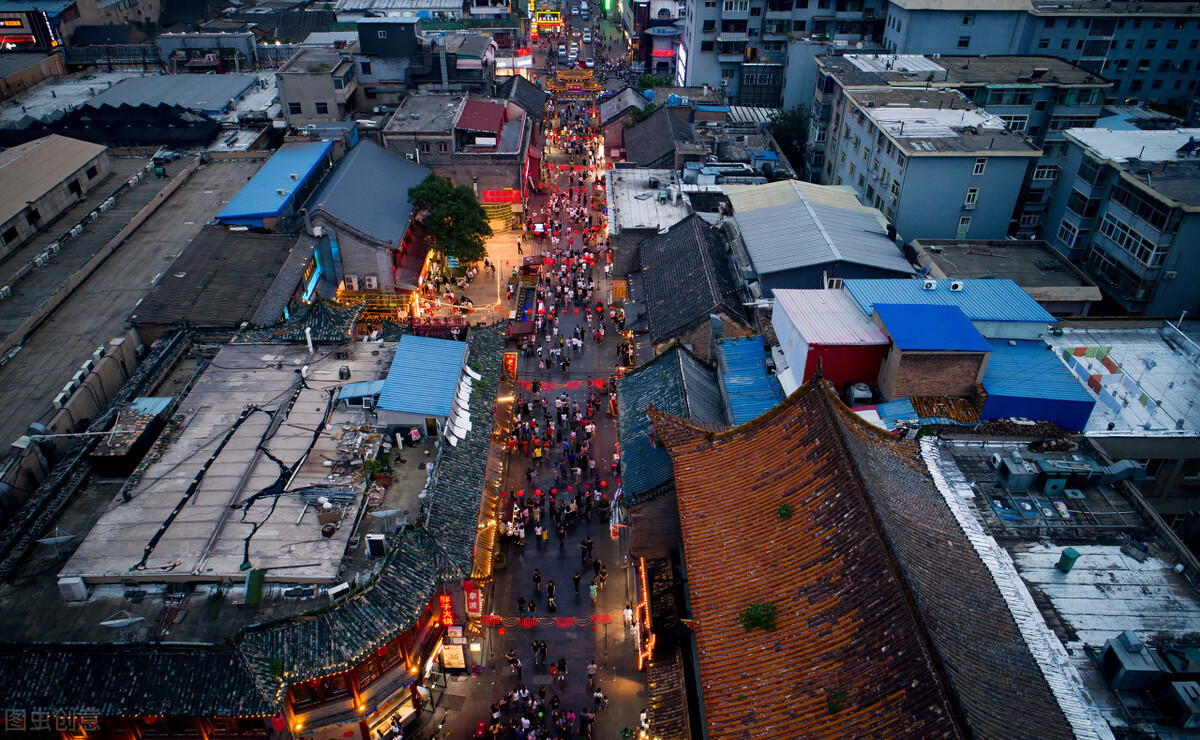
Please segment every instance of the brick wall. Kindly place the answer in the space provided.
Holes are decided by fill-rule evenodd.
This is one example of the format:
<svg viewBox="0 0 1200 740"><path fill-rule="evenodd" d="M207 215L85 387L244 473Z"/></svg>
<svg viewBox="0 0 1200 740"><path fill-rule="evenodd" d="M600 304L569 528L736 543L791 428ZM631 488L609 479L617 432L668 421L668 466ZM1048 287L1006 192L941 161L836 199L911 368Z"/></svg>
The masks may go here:
<svg viewBox="0 0 1200 740"><path fill-rule="evenodd" d="M881 378L881 388L886 385L889 389L888 399L922 396L969 397L980 374L985 354L978 353L903 352L889 384Z"/></svg>

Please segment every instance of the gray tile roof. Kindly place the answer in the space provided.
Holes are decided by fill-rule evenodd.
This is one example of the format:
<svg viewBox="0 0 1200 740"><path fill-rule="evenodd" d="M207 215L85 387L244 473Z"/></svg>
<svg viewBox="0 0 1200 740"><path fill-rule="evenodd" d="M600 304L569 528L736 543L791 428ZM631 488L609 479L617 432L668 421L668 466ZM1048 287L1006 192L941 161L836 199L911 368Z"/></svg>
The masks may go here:
<svg viewBox="0 0 1200 740"><path fill-rule="evenodd" d="M250 321L256 325L264 325L279 321L294 294L315 251L315 239L307 234L302 234L290 251L284 263Z"/></svg>
<svg viewBox="0 0 1200 740"><path fill-rule="evenodd" d="M712 313L724 312L732 319L749 326L730 270L721 239L715 230L695 213L662 233L645 239L638 247L640 272L645 296L648 323L652 342L658 343L669 339L703 321Z"/></svg>
<svg viewBox="0 0 1200 740"><path fill-rule="evenodd" d="M652 428L646 412L651 405L667 413L705 423L723 425L727 422L715 371L683 347L676 345L618 381L618 436L622 454L620 468L624 501L631 506L650 500L662 492L673 477L673 469L665 447L651 443Z"/></svg>
<svg viewBox="0 0 1200 740"><path fill-rule="evenodd" d="M301 343L306 342L305 328L311 328L311 341L331 343L342 342L354 339L354 327L366 305L365 301L355 306L342 306L328 300L318 300L302 312L279 324L262 328L250 328L234 337L234 343L280 342Z"/></svg>
<svg viewBox="0 0 1200 740"><path fill-rule="evenodd" d="M1030 652L997 585L933 483L914 443L894 440L865 426L838 404L837 414L844 442L882 528L882 532L913 597L927 632L975 738L1068 738L1076 737L1043 673ZM1020 707L1018 712L999 711L999 707Z"/></svg>
<svg viewBox="0 0 1200 740"><path fill-rule="evenodd" d="M278 709L261 696L238 653L234 649L102 646L58 646L5 644L0 652L0 705L13 709L39 710L70 716L168 715L202 717L230 717L274 714Z"/></svg>
<svg viewBox="0 0 1200 740"><path fill-rule="evenodd" d="M408 227L414 209L408 199L408 189L417 185L430 173L429 169L397 156L368 140L362 140L338 163L304 205L310 213L324 212L329 217L359 232L383 242L399 244Z"/></svg>
<svg viewBox="0 0 1200 740"><path fill-rule="evenodd" d="M542 88L519 75L511 75L498 89L497 96L507 99L518 104L533 118L540 119L544 116L548 95Z"/></svg>
<svg viewBox="0 0 1200 740"><path fill-rule="evenodd" d="M159 325L182 326L210 329L237 329L243 321L251 320L285 262L297 237L291 235L233 232L217 227L204 227L165 272L143 301L139 303L131 320L136 325ZM283 315L281 308L276 317Z"/></svg>
<svg viewBox="0 0 1200 740"><path fill-rule="evenodd" d="M611 98L600 103L599 110L599 118L601 126L605 126L620 115L631 108L641 109L650 104L649 100L632 88L626 87Z"/></svg>
<svg viewBox="0 0 1200 740"><path fill-rule="evenodd" d="M653 113L650 117L625 131L624 136L626 151L625 156L626 162L635 163L642 167L650 167L669 160L673 166L673 155L677 142L689 142L694 140L694 135L690 125L672 112L664 108Z"/></svg>

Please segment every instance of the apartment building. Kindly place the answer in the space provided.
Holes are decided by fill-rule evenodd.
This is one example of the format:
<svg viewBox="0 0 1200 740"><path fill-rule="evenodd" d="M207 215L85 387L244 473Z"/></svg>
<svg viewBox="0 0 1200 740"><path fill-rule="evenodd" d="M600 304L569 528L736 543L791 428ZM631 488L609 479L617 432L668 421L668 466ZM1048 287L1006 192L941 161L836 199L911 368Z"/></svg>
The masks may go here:
<svg viewBox="0 0 1200 740"><path fill-rule="evenodd" d="M788 107L807 102L810 95L814 54L824 53L831 43L847 47L876 38L882 27L882 0L698 0L688 3L677 53L678 70L677 83L683 85L720 84L730 103L743 106Z"/></svg>
<svg viewBox="0 0 1200 740"><path fill-rule="evenodd" d="M1019 194L1011 234L1025 238L1037 236L1050 191L1061 168L1066 146L1063 131L1068 128L1093 126L1102 113L1102 106L1112 82L1056 57L1036 55L1014 55L979 57L938 55L849 54L816 58L817 72L811 105L806 167L808 178L818 182L831 182L834 165L826 159L830 129L845 118L848 101L846 90L939 88L957 91L970 102L999 117L1010 131L1024 134L1044 152L1029 171Z"/></svg>
<svg viewBox="0 0 1200 740"><path fill-rule="evenodd" d="M829 131L827 162L832 184L852 187L863 204L879 209L906 240L921 238L1002 238L1007 234L1027 170L1042 153L1023 133L1011 131L1005 121L967 101L957 90L892 88L846 91L845 113Z"/></svg>
<svg viewBox="0 0 1200 740"><path fill-rule="evenodd" d="M1156 316L1178 317L1179 313L1200 311L1200 297L1193 280L1200 271L1200 200L1200 129L1142 130L1073 129L1066 131L1067 150L1062 171L1049 202L1043 235L1055 248L1074 261L1101 287L1114 310Z"/></svg>
<svg viewBox="0 0 1200 740"><path fill-rule="evenodd" d="M1112 95L1119 100L1183 102L1195 96L1200 77L1197 61L1200 46L1200 4L1183 1L1151 2L1093 2L1086 0L995 0L983 5L965 0L887 0L882 41L885 48L898 54L953 53L976 55L1047 54L1057 56L1113 81Z"/></svg>

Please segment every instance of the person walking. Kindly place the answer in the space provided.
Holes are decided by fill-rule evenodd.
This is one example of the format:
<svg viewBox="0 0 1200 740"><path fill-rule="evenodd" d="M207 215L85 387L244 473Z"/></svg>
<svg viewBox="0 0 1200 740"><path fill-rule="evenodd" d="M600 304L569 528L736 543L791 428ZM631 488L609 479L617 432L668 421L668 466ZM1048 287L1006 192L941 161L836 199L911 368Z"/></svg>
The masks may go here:
<svg viewBox="0 0 1200 740"><path fill-rule="evenodd" d="M577 570L574 574L573 579L575 593L577 596L580 594L581 576ZM523 614L523 607L522 612Z"/></svg>
<svg viewBox="0 0 1200 740"><path fill-rule="evenodd" d="M532 580L535 587L535 594L540 595L541 591L542 574L540 570L535 568L532 574Z"/></svg>
<svg viewBox="0 0 1200 740"><path fill-rule="evenodd" d="M590 659L587 668L587 672L589 684L589 687L596 688L596 678L598 671L598 667L594 659Z"/></svg>
<svg viewBox="0 0 1200 740"><path fill-rule="evenodd" d="M595 604L598 596L598 588L595 580L592 580L589 587L589 591L591 600L593 604Z"/></svg>

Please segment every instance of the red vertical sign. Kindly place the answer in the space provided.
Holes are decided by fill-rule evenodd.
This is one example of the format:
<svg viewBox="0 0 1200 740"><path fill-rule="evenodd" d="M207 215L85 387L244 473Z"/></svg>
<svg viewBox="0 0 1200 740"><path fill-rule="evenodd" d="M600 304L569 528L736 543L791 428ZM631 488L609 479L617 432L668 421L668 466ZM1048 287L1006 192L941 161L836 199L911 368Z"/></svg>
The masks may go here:
<svg viewBox="0 0 1200 740"><path fill-rule="evenodd" d="M509 378L515 380L517 371L517 358L518 356L516 352L504 352L504 368Z"/></svg>
<svg viewBox="0 0 1200 740"><path fill-rule="evenodd" d="M481 590L476 588L473 588L465 590L466 610L468 618L479 618L482 614L482 597Z"/></svg>

